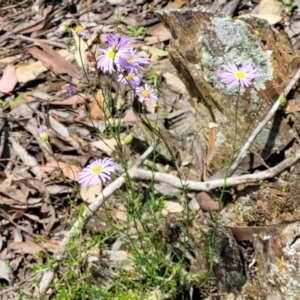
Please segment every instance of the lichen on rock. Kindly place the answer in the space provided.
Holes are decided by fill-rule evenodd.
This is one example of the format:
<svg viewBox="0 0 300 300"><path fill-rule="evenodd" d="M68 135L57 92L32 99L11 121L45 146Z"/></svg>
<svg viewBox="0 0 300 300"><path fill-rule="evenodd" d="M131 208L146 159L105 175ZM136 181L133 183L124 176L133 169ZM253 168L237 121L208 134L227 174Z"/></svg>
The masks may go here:
<svg viewBox="0 0 300 300"><path fill-rule="evenodd" d="M259 70L262 76L254 81L254 87L258 90L265 89L265 82L268 80L272 80L273 74L273 69L270 58L272 51L264 51L255 37L249 30L245 22L238 20L234 20L228 17L214 17L212 20L212 27L207 30L211 30L216 33L217 38L213 42L209 39L206 44L207 35L201 40L205 45L209 45L209 43L216 43L212 47L224 49L224 53L217 59L211 56L209 51L206 50L206 47L202 47L201 50L203 53L203 65L208 67L208 71L212 63L218 67L223 64L229 62L233 62L237 65L247 64L250 60L257 66L259 66ZM214 78L212 82L216 87L220 84L216 75L207 78ZM230 94L236 93L238 89L224 91Z"/></svg>

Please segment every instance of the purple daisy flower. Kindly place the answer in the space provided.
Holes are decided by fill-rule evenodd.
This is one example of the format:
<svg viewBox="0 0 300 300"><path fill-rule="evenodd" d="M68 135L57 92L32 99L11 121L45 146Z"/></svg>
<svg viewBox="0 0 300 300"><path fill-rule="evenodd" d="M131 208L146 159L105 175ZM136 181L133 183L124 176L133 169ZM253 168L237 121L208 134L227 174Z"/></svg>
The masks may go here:
<svg viewBox="0 0 300 300"><path fill-rule="evenodd" d="M111 74L115 72L119 67L120 58L127 55L128 51L128 49L121 49L117 51L112 48L108 48L107 50L103 49L101 50L103 54L98 57L97 58L97 67L103 71L105 73L107 72Z"/></svg>
<svg viewBox="0 0 300 300"><path fill-rule="evenodd" d="M227 89L238 87L239 85L243 88L250 86L252 80L254 79L262 76L263 75L258 72L258 67L254 66L251 61L246 64L245 64L238 68L234 63L230 62L226 63L228 64L223 65L224 71L218 71L217 75L220 79L222 83L227 84Z"/></svg>
<svg viewBox="0 0 300 300"><path fill-rule="evenodd" d="M82 184L87 191L89 185L99 185L101 180L104 184L106 181L111 179L110 174L116 170L116 165L113 159L111 158L104 158L102 159L98 159L93 162L86 167L81 171L78 174L79 179L77 183Z"/></svg>
<svg viewBox="0 0 300 300"><path fill-rule="evenodd" d="M109 33L108 35L107 33L107 46L115 51L121 50L126 48L127 45L130 44L130 40L126 37L126 35L119 36L118 34L113 34Z"/></svg>
<svg viewBox="0 0 300 300"><path fill-rule="evenodd" d="M138 87L135 89L136 93L137 94L139 98L138 100L142 103L147 102L151 100L153 100L158 101L158 97L155 95L154 90L153 88L152 88L147 84L146 83L144 87Z"/></svg>
<svg viewBox="0 0 300 300"><path fill-rule="evenodd" d="M47 142L49 139L49 137L47 133L46 132L45 128L42 126L41 126L37 128L38 133L42 141Z"/></svg>
<svg viewBox="0 0 300 300"><path fill-rule="evenodd" d="M127 67L118 77L118 82L119 82L124 85L128 85L133 88L135 88L139 86L141 82L142 79L141 76L140 76L136 74L136 70L133 68Z"/></svg>
<svg viewBox="0 0 300 300"><path fill-rule="evenodd" d="M150 64L150 59L142 57L142 56L137 53L136 49L132 48L129 48L128 50L128 54L120 59L120 64L121 68L125 68L128 66L129 66L136 69L137 72L141 72L143 70L143 66L141 65L146 65Z"/></svg>
<svg viewBox="0 0 300 300"><path fill-rule="evenodd" d="M75 31L78 36L80 36L84 39L88 39L90 35L90 33L88 29L84 28L80 25L78 25L77 27L76 25Z"/></svg>
<svg viewBox="0 0 300 300"><path fill-rule="evenodd" d="M73 95L75 93L76 89L76 87L71 85L65 85L64 88L66 91L68 95Z"/></svg>

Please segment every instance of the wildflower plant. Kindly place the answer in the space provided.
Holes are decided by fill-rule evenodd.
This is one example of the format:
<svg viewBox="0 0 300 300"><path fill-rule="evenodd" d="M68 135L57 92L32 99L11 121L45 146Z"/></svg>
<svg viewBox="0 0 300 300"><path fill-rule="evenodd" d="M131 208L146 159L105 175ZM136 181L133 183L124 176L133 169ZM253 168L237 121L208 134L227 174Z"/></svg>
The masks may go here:
<svg viewBox="0 0 300 300"><path fill-rule="evenodd" d="M160 102L156 89L149 85L149 81L143 79L143 73L146 67L150 65L150 60L140 55L136 49L132 47L130 39L125 34L109 33L106 38L106 46L94 53L98 74L98 79L103 75L109 78L108 83L109 88L103 88L101 80L98 80L98 85L103 92L103 103L98 103L100 108L103 112L106 126L106 131L101 134L95 126L95 131L100 139L105 141L105 137L114 138L117 145L113 152L115 158L103 157L95 160L78 172L78 182L87 190L90 186L105 183L111 179L112 173L119 177L117 163L121 164L124 171L125 185L120 196L125 203L127 218L120 234L128 239L128 243L124 242L124 247L131 252L136 270L136 279L142 279L144 283L150 278L148 283L151 288L166 283L166 290L170 289L176 290L176 282L183 282L181 268L184 263L184 257L179 257L176 263L170 261L170 265L166 266L165 253L157 239L157 230L163 218L161 212L167 197L159 197L154 188L154 181L150 182L148 190L143 189L141 183L132 180L129 170L128 161L124 156L123 147L133 141L132 134L127 134L126 138L121 138L122 124L122 111L118 107L115 99L119 98L126 102L129 93L133 93L137 101L143 106L149 104L157 106ZM261 75L257 66L250 62L241 66L236 66L232 61L221 67L220 71L216 74L222 83L226 84L228 89L239 88L238 99L239 99L240 88L250 87L253 81ZM151 128L151 133L161 141L165 143L182 185L183 198L187 200L188 187L185 183L186 177L181 175L174 154L165 140L157 126L149 121L145 113L142 109L137 115ZM213 256L218 226L219 211L214 215L215 223L208 252L210 272L213 268L214 260ZM75 32L84 42L89 33L84 27L75 27ZM155 170L155 163L158 155L154 150L153 157L153 166L147 166L153 173ZM76 93L76 88L70 84L64 88L70 94ZM211 123L206 126L214 132L218 130L219 124ZM184 246L188 246L187 237L188 227L183 230ZM134 225L138 238L131 238L130 230ZM112 232L119 233L121 229L111 222ZM152 81L157 87L157 74L152 75ZM161 273L163 268L165 278L171 278L170 283L162 278ZM225 186L218 201L221 202L225 192ZM149 217L145 218L145 206L148 210ZM92 95L94 96L93 85L89 83ZM142 203L146 192L147 204ZM112 97L114 92L119 97ZM188 210L187 218L191 220ZM145 285L140 288L145 290ZM152 229L148 230L150 224ZM62 28L59 33L63 33Z"/></svg>
<svg viewBox="0 0 300 300"><path fill-rule="evenodd" d="M254 80L262 76L262 75L259 71L259 67L255 65L252 61L250 61L240 66L237 65L233 62L228 62L222 65L220 69L216 74L219 79L221 83L227 84L227 90L238 89L237 93L237 97L235 105L235 128L234 141L232 147L232 155L229 164L225 168L224 182L226 183L227 178L232 174L228 174L229 167L233 162L236 154L239 150L239 146L237 143L238 121L238 108L240 97L241 89L250 88ZM219 210L212 212L213 220L213 227L210 234L207 252L207 257L209 265L209 274L214 266L214 251L217 241L217 231L220 226L220 221L219 219L221 210L220 209L222 203L226 192L226 184L224 184L220 192L220 196L214 199L220 203ZM219 124L215 123L210 123L206 126L210 129L218 129ZM245 131L244 137L245 137L250 127L253 119Z"/></svg>
<svg viewBox="0 0 300 300"><path fill-rule="evenodd" d="M99 70L99 76L104 74L121 87L115 90L118 94L120 90L125 91L119 97L126 100L127 94L129 91L133 92L137 100L142 106L151 101L159 104L159 99L157 95L156 90L143 80L143 76L144 68L150 64L150 60L141 55L132 47L129 38L123 34L107 33L106 47L99 50L96 54L97 69ZM107 92L103 92L104 103L99 105L105 114L105 107L111 107L110 112L113 118L104 117L112 135L115 138L117 145L116 155L124 170L124 174L127 192L121 198L126 200L126 209L128 217L127 224L133 224L137 230L140 224L145 227L149 220L141 220L142 201L139 184L133 181L128 173L128 162L123 155L123 147L122 143L128 144L132 142L132 136L128 135L126 138L121 140L120 135L121 126L120 122L121 116L118 111L116 104L112 99L111 94L111 89ZM136 245L131 251L135 258L135 265L145 265L145 268L139 271L137 276L146 277L151 273L151 280L158 276L159 269L157 265L164 265L165 255L157 243L152 251L159 253L161 259L155 260L153 255L149 256L149 249L145 247L145 243L154 247L155 234L153 234L150 239L147 232L139 234L138 244L132 240L132 245ZM83 185L86 190L91 185L97 185L102 182L104 183L111 178L111 174L116 172L116 165L114 160L109 158L95 160L78 173L79 178L78 183ZM149 192L149 209L156 215L152 217L151 225L157 228L161 218L160 214L164 204L164 198L158 201L153 183L151 183ZM149 123L153 131L153 135L164 140L159 131ZM143 122L149 122L143 109L143 114L138 113ZM170 148L170 153L176 166L176 160ZM172 266L165 274L173 274ZM179 268L176 267L176 276L180 276ZM182 182L186 194L187 189ZM155 154L153 160L157 159ZM169 147L167 142L164 143Z"/></svg>
<svg viewBox="0 0 300 300"><path fill-rule="evenodd" d="M235 120L236 118L235 127L235 133L233 145L233 149L232 160L235 155L238 150L239 150L239 146L237 146L237 136L238 126L237 122L238 116L238 108L240 97L241 88L245 88L250 87L254 80L262 76L262 75L259 71L259 67L254 65L252 61L250 61L245 64L238 66L232 62L228 62L221 66L221 70L217 71L217 75L221 82L227 85L227 90L238 88L238 93L235 108ZM251 125L251 121L250 124L246 130L245 135L246 135Z"/></svg>

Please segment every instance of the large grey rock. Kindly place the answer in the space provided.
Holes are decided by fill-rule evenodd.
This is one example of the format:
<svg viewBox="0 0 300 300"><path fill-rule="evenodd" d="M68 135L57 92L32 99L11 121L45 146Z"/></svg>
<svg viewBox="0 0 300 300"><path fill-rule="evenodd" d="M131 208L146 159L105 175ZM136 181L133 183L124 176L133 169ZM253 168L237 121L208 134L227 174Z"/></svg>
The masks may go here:
<svg viewBox="0 0 300 300"><path fill-rule="evenodd" d="M172 34L172 43L168 50L170 58L188 88L191 95L194 99L191 103L197 112L198 128L206 126L208 122L214 121L221 124L220 128L217 133L214 149L210 163L210 172L217 171L232 159L232 146L234 142L236 121L238 130L237 135L238 146L242 144L251 131L264 117L298 68L299 57L284 34L275 34L268 22L254 18L242 20L212 13L201 7L169 10L165 9L156 11L158 17ZM293 137L293 132L279 111L258 136L252 146L251 151L259 154L264 158L286 146ZM251 60L259 67L262 77L255 80L253 85L241 91L237 112L235 108L237 99L238 89L229 90L218 80L217 73L223 63L233 62L238 65L246 63ZM199 134L208 141L208 130L200 130Z"/></svg>

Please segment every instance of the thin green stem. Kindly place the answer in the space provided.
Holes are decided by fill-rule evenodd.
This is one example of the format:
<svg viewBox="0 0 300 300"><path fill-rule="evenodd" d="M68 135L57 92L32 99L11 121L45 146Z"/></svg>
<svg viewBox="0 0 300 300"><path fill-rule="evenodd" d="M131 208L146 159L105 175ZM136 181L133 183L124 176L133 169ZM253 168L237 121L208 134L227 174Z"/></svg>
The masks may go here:
<svg viewBox="0 0 300 300"><path fill-rule="evenodd" d="M233 150L233 154L232 159L234 158L235 154L236 153L238 149L236 148L237 144L237 139L238 125L238 121L237 123L238 117L238 111L240 96L240 84L239 84L237 100L236 99L235 112L235 128L234 137Z"/></svg>

